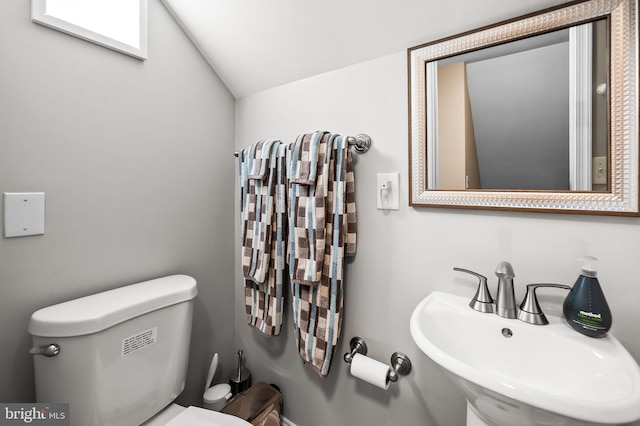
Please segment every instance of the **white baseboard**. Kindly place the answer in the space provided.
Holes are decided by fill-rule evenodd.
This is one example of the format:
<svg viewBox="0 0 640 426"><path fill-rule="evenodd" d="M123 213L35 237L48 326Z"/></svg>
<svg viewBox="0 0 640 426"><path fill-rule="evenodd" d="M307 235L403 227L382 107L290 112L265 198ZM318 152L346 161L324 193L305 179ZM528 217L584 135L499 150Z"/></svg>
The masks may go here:
<svg viewBox="0 0 640 426"><path fill-rule="evenodd" d="M290 421L290 420L285 417L281 417L281 422L282 426L297 426L296 424Z"/></svg>

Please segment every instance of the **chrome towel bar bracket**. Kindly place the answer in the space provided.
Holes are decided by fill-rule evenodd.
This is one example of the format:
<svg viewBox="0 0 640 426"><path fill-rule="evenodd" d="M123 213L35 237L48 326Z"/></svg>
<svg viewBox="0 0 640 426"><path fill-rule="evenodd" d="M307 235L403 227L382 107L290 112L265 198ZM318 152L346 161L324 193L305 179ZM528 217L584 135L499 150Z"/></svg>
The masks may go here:
<svg viewBox="0 0 640 426"><path fill-rule="evenodd" d="M368 135L364 134L359 134L355 137L351 136L347 136L347 140L348 144L354 146L354 150L358 153L366 153L370 149L371 145L371 139Z"/></svg>

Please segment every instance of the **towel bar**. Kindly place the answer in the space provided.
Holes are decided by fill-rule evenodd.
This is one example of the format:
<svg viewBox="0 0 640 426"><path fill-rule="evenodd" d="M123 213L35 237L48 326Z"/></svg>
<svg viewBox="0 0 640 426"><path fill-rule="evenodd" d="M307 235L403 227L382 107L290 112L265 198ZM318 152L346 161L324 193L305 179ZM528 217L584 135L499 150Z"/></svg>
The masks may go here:
<svg viewBox="0 0 640 426"><path fill-rule="evenodd" d="M359 134L356 136L347 136L347 140L348 144L353 146L355 151L358 153L366 153L370 148L372 143L371 139L368 135L364 134ZM238 157L240 151L235 151L234 154L235 157Z"/></svg>

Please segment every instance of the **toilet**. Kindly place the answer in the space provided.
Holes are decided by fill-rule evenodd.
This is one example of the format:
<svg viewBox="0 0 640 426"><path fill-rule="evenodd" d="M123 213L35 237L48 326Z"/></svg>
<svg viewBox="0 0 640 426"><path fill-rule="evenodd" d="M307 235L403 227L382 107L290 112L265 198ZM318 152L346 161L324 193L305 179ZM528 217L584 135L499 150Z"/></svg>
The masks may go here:
<svg viewBox="0 0 640 426"><path fill-rule="evenodd" d="M251 424L237 417L193 406L184 408L172 402L184 389L188 362L194 299L197 294L196 279L185 275L173 275L111 290L40 309L31 315L28 329L32 337L36 392L36 398L38 403L69 403L70 426L156 426L160 425L181 426L213 425L220 426L245 426Z"/></svg>

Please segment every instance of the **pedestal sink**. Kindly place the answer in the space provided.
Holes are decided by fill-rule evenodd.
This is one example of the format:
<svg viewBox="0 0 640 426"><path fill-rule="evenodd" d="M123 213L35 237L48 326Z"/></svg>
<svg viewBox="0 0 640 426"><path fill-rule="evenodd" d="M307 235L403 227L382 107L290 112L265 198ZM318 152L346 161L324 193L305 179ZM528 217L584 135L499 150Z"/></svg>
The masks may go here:
<svg viewBox="0 0 640 426"><path fill-rule="evenodd" d="M592 338L581 335L568 326L563 319L549 316L549 325L537 326L514 319L506 319L493 314L477 312L469 307L469 298L434 291L415 308L410 321L411 335L419 348L445 371L462 390L467 400L467 425L497 425L501 426L540 425L585 426L629 423L640 419L640 367L615 337L610 334L602 338Z"/></svg>

